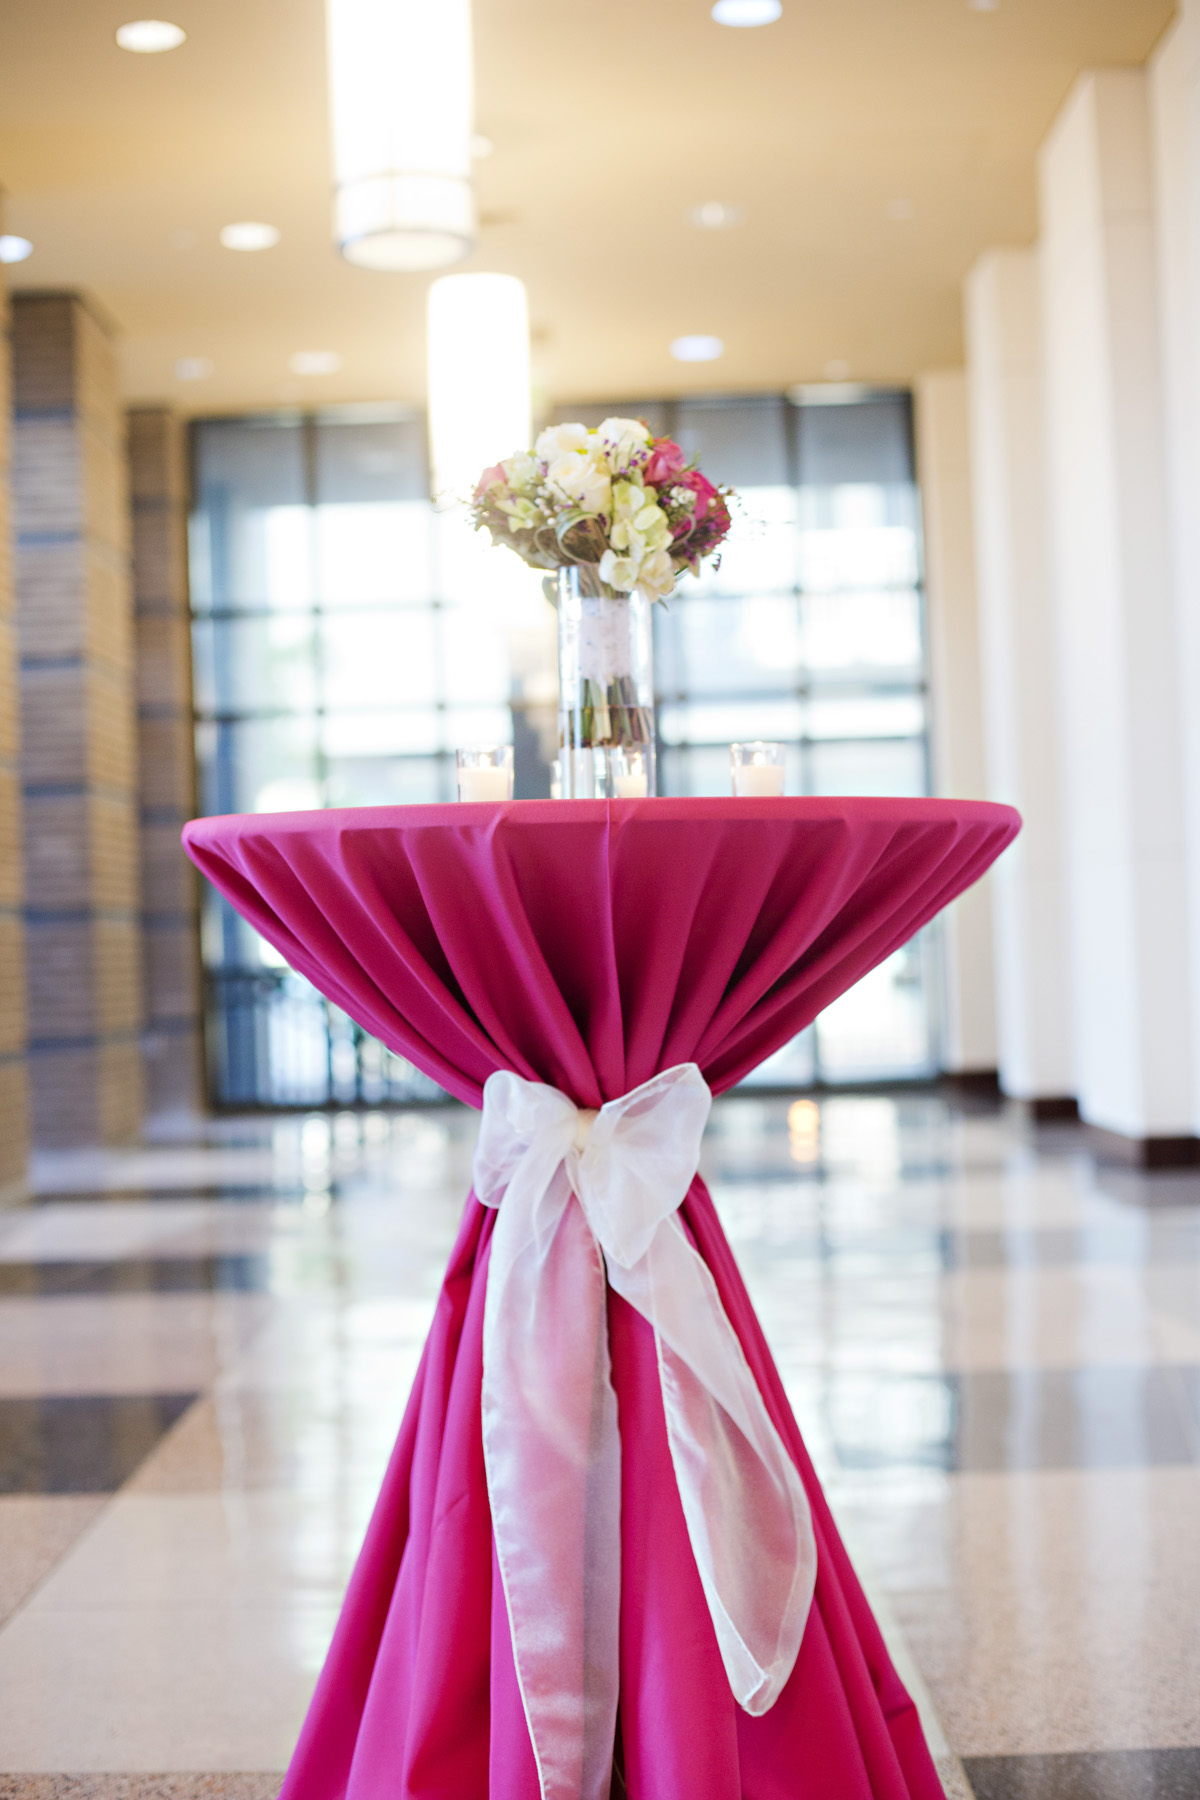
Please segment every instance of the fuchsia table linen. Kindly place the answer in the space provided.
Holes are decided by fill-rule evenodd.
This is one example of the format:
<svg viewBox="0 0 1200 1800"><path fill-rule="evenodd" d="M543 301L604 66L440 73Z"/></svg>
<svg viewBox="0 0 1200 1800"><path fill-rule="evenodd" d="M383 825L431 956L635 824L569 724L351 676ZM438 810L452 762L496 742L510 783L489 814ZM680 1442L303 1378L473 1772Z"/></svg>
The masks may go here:
<svg viewBox="0 0 1200 1800"><path fill-rule="evenodd" d="M703 799L380 808L197 820L183 834L191 858L246 918L334 1003L460 1098L478 1107L484 1081L498 1068L553 1085L581 1107L597 1108L671 1066L694 1060L715 1093L736 1083L980 876L1020 828L1010 808L956 801L859 799ZM679 1216L710 1270L765 1400L808 1492L819 1549L816 1593L798 1660L779 1701L760 1719L741 1712L731 1696L691 1550L668 1451L653 1334L644 1319L610 1291L609 1325L623 1457L620 1748L629 1800L940 1800L941 1789L915 1715L846 1557L706 1188L697 1176ZM470 1198L406 1416L282 1796L289 1800L538 1800L538 1781L516 1677L490 1525L481 1436L482 1314L494 1213Z"/></svg>

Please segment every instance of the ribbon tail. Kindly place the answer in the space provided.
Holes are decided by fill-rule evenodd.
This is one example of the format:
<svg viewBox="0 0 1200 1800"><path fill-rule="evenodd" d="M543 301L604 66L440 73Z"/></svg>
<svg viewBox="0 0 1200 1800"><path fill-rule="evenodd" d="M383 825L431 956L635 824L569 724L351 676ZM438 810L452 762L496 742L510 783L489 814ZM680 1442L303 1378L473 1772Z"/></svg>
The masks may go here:
<svg viewBox="0 0 1200 1800"><path fill-rule="evenodd" d="M547 1184L513 1181L500 1207L492 1239L484 1322L483 1443L494 1536L508 1613L516 1670L538 1771L542 1800L609 1800L619 1681L620 1529L620 1442L609 1358L604 1269L598 1245L560 1167Z"/></svg>
<svg viewBox="0 0 1200 1800"><path fill-rule="evenodd" d="M655 1329L668 1441L691 1545L732 1692L744 1710L758 1717L774 1704L794 1668L812 1599L816 1572L816 1546L807 1499L798 1474L769 1414L708 1269L674 1217L661 1222L645 1255L629 1269L609 1261L609 1282Z"/></svg>

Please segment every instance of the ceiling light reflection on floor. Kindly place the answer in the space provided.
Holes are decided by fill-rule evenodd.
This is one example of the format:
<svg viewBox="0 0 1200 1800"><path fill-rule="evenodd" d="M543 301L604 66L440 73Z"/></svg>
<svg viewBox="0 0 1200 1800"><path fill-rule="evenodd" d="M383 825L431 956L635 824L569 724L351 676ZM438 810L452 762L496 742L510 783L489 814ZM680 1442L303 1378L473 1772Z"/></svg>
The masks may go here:
<svg viewBox="0 0 1200 1800"><path fill-rule="evenodd" d="M293 354L289 360L289 370L298 375L329 375L337 373L341 369L342 359L339 353L331 351L304 351Z"/></svg>
<svg viewBox="0 0 1200 1800"><path fill-rule="evenodd" d="M180 358L174 365L174 375L178 380L191 381L205 379L213 374L215 366L211 359L200 356Z"/></svg>
<svg viewBox="0 0 1200 1800"><path fill-rule="evenodd" d="M251 221L242 221L223 227L219 234L220 243L226 248L241 252L254 252L270 248L279 242L280 233L277 228L267 223Z"/></svg>
<svg viewBox="0 0 1200 1800"><path fill-rule="evenodd" d="M18 235L6 234L0 236L0 264L12 264L24 261L33 253L34 246L31 241Z"/></svg>
<svg viewBox="0 0 1200 1800"><path fill-rule="evenodd" d="M765 25L779 19L782 9L780 0L716 0L711 13L713 20L721 25L739 28L751 28Z"/></svg>
<svg viewBox="0 0 1200 1800"><path fill-rule="evenodd" d="M789 1138L789 1149L793 1160L802 1166L817 1163L820 1153L820 1110L818 1104L810 1099L799 1099L789 1107L787 1118Z"/></svg>
<svg viewBox="0 0 1200 1800"><path fill-rule="evenodd" d="M727 229L739 224L744 216L742 207L718 201L710 201L694 207L689 215L691 223L700 229L711 230Z"/></svg>
<svg viewBox="0 0 1200 1800"><path fill-rule="evenodd" d="M708 362L720 358L724 352L724 343L719 337L705 334L682 335L670 344L670 354L676 360L684 362Z"/></svg>
<svg viewBox="0 0 1200 1800"><path fill-rule="evenodd" d="M159 54L176 48L186 41L186 32L177 25L163 20L145 19L126 23L117 28L115 35L117 44L124 50L137 54Z"/></svg>

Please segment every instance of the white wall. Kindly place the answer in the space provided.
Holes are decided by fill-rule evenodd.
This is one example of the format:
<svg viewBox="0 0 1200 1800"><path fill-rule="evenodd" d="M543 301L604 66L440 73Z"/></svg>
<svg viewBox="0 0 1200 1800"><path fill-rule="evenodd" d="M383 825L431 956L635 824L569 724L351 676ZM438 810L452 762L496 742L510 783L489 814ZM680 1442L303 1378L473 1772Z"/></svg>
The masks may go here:
<svg viewBox="0 0 1200 1800"><path fill-rule="evenodd" d="M993 871L997 989L998 1064L1003 1091L1026 1100L1062 1099L1074 1095L1059 750L1056 650L1046 538L1039 273L1036 250L998 250L982 256L967 279L965 305L976 555L988 798L1016 806L1025 820L1021 835Z"/></svg>
<svg viewBox="0 0 1200 1800"><path fill-rule="evenodd" d="M941 797L980 798L987 794L981 711L979 644L976 602L965 374L953 369L920 375L915 386L915 422L918 476L922 494L931 697L934 789ZM985 878L943 914L945 980L942 1061L949 1072L990 1071L997 1066L995 987L989 878Z"/></svg>
<svg viewBox="0 0 1200 1800"><path fill-rule="evenodd" d="M1181 15L1150 62L1149 75L1153 126L1154 184L1158 215L1159 293L1163 351L1168 497L1173 568L1178 687L1181 698L1181 742L1189 891L1190 1010L1194 1041L1200 1041L1200 0L1185 0ZM1193 1056L1192 1129L1200 1134L1200 1057Z"/></svg>
<svg viewBox="0 0 1200 1800"><path fill-rule="evenodd" d="M1155 229L1147 78L1141 70L1116 70L1081 77L1047 140L1040 161L1043 358L1052 579L1058 635L1058 678L1076 1091L1085 1120L1130 1137L1186 1135L1193 1122L1185 847L1174 605L1169 575Z"/></svg>

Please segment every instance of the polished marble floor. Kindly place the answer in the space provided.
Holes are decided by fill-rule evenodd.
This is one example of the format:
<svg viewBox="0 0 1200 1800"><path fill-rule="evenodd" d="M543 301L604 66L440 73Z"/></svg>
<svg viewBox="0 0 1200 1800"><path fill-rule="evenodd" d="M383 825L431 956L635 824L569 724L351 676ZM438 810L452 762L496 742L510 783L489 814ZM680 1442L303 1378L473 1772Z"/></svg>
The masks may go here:
<svg viewBox="0 0 1200 1800"><path fill-rule="evenodd" d="M705 1171L852 1553L925 1719L950 1794L980 1800L1200 1800L1200 1176L1139 1176L1095 1166L1073 1131L1033 1134L1008 1112L918 1094L787 1101L736 1096L717 1103L705 1145ZM274 1800L405 1400L468 1184L475 1115L450 1107L419 1112L214 1122L197 1141L119 1153L44 1156L34 1205L0 1214L0 1800Z"/></svg>

